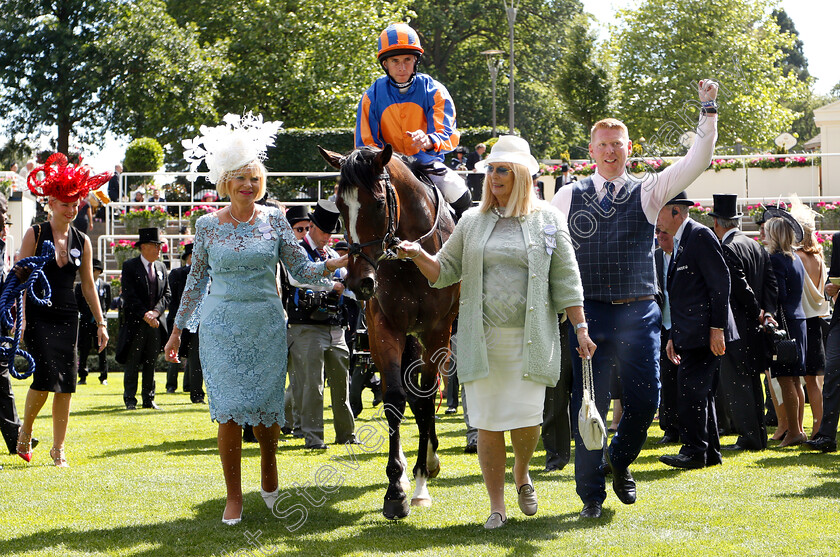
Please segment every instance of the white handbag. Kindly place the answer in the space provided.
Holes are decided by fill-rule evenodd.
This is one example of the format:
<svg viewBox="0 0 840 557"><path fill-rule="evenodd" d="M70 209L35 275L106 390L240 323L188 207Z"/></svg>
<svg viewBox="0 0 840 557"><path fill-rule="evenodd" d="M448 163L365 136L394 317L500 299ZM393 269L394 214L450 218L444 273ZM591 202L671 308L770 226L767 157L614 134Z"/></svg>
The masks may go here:
<svg viewBox="0 0 840 557"><path fill-rule="evenodd" d="M594 381L592 372L590 359L582 358L583 396L578 418L579 432L587 451L602 450L606 437L606 430L602 419L595 404L594 397Z"/></svg>

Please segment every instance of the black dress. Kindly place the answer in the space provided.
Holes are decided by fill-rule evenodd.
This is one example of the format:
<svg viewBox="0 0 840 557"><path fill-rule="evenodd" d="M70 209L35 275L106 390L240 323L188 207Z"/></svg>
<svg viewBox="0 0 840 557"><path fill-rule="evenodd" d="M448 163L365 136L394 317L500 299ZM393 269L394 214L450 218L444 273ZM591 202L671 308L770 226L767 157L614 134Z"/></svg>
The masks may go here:
<svg viewBox="0 0 840 557"><path fill-rule="evenodd" d="M85 235L70 226L68 236L68 262L60 268L55 258L47 263L43 270L52 289L51 306L42 306L27 300L25 309L26 323L24 339L25 348L33 358L36 366L31 387L33 390L60 393L74 393L76 385L78 366L77 344L79 316L74 290L75 275L81 264L85 241ZM40 254L43 242L47 240L54 241L50 222L33 225L36 239L36 255Z"/></svg>

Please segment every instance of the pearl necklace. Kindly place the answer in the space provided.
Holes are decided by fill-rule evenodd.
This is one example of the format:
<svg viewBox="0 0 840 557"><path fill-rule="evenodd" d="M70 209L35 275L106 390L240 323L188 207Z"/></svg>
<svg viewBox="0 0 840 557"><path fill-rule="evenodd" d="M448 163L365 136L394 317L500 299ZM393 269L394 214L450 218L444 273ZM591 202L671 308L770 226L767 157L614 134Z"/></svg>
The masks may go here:
<svg viewBox="0 0 840 557"><path fill-rule="evenodd" d="M247 222L249 223L254 217L256 213L257 209L255 205L252 213L249 218L245 221L241 221L234 216L232 212L232 209L229 209L229 214L233 220L240 224Z"/></svg>
<svg viewBox="0 0 840 557"><path fill-rule="evenodd" d="M498 216L501 218L505 218L506 209L507 208L503 207L494 206L493 208L492 206L492 211Z"/></svg>

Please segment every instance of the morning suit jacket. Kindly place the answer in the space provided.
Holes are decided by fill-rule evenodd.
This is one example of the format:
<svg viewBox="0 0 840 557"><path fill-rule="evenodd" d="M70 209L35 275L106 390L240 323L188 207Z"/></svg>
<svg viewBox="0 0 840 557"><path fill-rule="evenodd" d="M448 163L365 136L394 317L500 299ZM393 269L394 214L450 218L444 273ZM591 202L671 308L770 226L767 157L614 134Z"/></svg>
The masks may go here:
<svg viewBox="0 0 840 557"><path fill-rule="evenodd" d="M122 320L120 328L117 349L117 361L125 364L125 359L134 334L142 327L148 326L142 318L147 311L153 310L157 311L162 343L166 341L168 336L168 331L165 313L171 297L168 275L165 265L159 261L155 261L153 265L157 276L157 290L154 299L150 301L149 290L149 278L140 256L127 260L123 265L121 279Z"/></svg>
<svg viewBox="0 0 840 557"><path fill-rule="evenodd" d="M661 247L657 247L654 252L654 256L657 284L657 291L655 295L655 299L660 308L660 312L664 309L665 299L664 277L663 276L664 256L664 252Z"/></svg>
<svg viewBox="0 0 840 557"><path fill-rule="evenodd" d="M723 257L720 242L710 229L688 218L668 272L668 288L672 325L670 338L677 349L687 349L708 347L710 342L710 327L725 329L727 340L731 340L734 326L729 308L730 285L729 272Z"/></svg>
<svg viewBox="0 0 840 557"><path fill-rule="evenodd" d="M732 350L735 361L745 363L750 371L758 373L766 369L766 343L765 336L760 329L758 320L761 310L775 315L778 292L778 288L769 253L756 242L737 229L723 240L722 245L723 255L729 269L731 289L730 303L738 334L743 342L727 347L727 351Z"/></svg>
<svg viewBox="0 0 840 557"><path fill-rule="evenodd" d="M166 322L168 331L172 331L176 315L180 306L181 300L191 266L187 265L172 270L169 274L169 284L171 296L168 306L168 310ZM182 331L181 342L178 355L187 356L189 347L192 337L192 332L188 330Z"/></svg>

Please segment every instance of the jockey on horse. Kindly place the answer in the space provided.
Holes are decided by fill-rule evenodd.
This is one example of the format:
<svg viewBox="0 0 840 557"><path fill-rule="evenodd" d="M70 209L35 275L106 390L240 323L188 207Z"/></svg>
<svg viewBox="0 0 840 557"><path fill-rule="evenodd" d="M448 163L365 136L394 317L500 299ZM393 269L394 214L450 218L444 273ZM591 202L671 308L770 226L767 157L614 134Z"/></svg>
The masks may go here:
<svg viewBox="0 0 840 557"><path fill-rule="evenodd" d="M381 149L390 143L396 152L416 158L422 163L434 166L428 178L439 188L454 211L457 220L464 211L471 207L471 195L463 178L443 164L444 155L458 147L459 137L456 127L454 103L445 87L427 74L416 72L423 51L417 32L406 24L390 24L378 37L378 59L386 75L376 80L364 94L358 106L355 139L355 148L367 146Z"/></svg>

